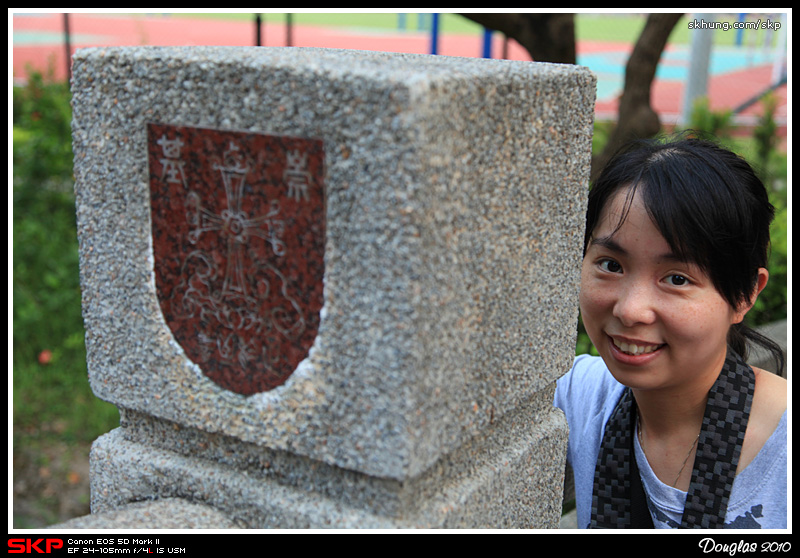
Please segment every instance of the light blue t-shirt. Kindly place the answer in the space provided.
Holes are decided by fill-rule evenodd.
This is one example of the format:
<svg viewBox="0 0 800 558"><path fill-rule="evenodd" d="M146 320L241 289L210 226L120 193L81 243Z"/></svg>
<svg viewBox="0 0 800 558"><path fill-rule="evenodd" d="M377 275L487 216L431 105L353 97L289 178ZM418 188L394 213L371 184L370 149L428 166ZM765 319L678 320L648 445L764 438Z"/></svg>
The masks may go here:
<svg viewBox="0 0 800 558"><path fill-rule="evenodd" d="M572 370L558 380L554 404L564 411L570 428L567 458L573 468L578 526L585 529L590 522L594 472L605 426L625 387L613 378L601 358L584 355L575 358ZM734 480L725 519L725 529L779 529L787 527L787 419L785 411L779 425L754 459ZM652 471L637 441L635 447L637 462L648 499L649 508L656 528L675 528L680 525L686 494L661 482Z"/></svg>

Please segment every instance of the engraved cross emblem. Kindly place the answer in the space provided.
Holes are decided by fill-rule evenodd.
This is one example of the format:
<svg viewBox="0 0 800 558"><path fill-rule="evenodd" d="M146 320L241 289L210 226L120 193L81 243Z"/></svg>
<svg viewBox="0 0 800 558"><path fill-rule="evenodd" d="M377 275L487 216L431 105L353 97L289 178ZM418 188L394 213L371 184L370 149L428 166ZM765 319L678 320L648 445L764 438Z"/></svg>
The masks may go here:
<svg viewBox="0 0 800 558"><path fill-rule="evenodd" d="M272 389L285 381L308 352L316 335L322 303L322 279L324 271L324 195L322 181L322 143L315 140L152 124L148 126L154 263L157 291L163 314L177 342L210 379L227 389L246 395ZM172 180L174 168L182 168L184 180ZM297 165L301 159L305 167L301 174ZM170 145L169 158L163 147Z"/></svg>
<svg viewBox="0 0 800 558"><path fill-rule="evenodd" d="M188 240L195 245L203 232L218 231L227 237L228 256L225 276L222 289L222 296L240 295L247 296L247 290L244 274L244 248L249 236L259 237L271 244L274 254L281 256L285 254L285 246L281 239L283 232L283 221L277 218L280 212L280 207L277 200L271 200L269 213L253 219L242 210L242 196L249 167L243 162L238 146L231 143L226 151L223 164L215 163L211 167L219 171L224 185L227 202L227 206L220 214L216 214L203 207L199 196L194 192L188 193L187 206L189 223L196 227L189 234Z"/></svg>

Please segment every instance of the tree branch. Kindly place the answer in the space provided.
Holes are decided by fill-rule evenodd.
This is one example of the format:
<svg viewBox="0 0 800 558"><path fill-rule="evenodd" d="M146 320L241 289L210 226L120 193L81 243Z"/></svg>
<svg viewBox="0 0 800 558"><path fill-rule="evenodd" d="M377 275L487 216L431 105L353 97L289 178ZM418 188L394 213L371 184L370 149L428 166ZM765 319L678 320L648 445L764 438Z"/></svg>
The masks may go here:
<svg viewBox="0 0 800 558"><path fill-rule="evenodd" d="M545 62L575 64L576 60L576 55L574 25L574 14L546 13L521 14L491 13L465 13L460 15L490 29L504 33L508 37L513 39L526 49L534 61Z"/></svg>

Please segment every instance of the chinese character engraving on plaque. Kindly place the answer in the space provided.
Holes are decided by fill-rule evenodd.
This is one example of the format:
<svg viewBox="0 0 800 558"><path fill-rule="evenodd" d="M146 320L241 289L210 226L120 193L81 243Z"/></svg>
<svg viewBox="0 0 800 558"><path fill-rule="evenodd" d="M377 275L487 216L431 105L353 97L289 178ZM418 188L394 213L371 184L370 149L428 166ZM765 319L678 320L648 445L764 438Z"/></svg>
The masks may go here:
<svg viewBox="0 0 800 558"><path fill-rule="evenodd" d="M148 150L155 280L161 310L177 342L208 378L228 390L247 395L269 390L283 384L309 352L317 333L323 298L325 211L322 141L312 139L155 124L148 125Z"/></svg>

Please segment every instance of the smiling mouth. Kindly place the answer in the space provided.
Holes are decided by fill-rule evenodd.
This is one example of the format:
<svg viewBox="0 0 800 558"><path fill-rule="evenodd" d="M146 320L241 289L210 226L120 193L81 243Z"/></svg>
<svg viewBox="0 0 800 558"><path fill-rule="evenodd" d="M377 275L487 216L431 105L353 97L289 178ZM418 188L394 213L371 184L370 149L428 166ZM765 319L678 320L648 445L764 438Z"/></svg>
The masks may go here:
<svg viewBox="0 0 800 558"><path fill-rule="evenodd" d="M665 345L663 344L638 344L622 341L611 337L613 344L623 353L635 356L652 353Z"/></svg>

